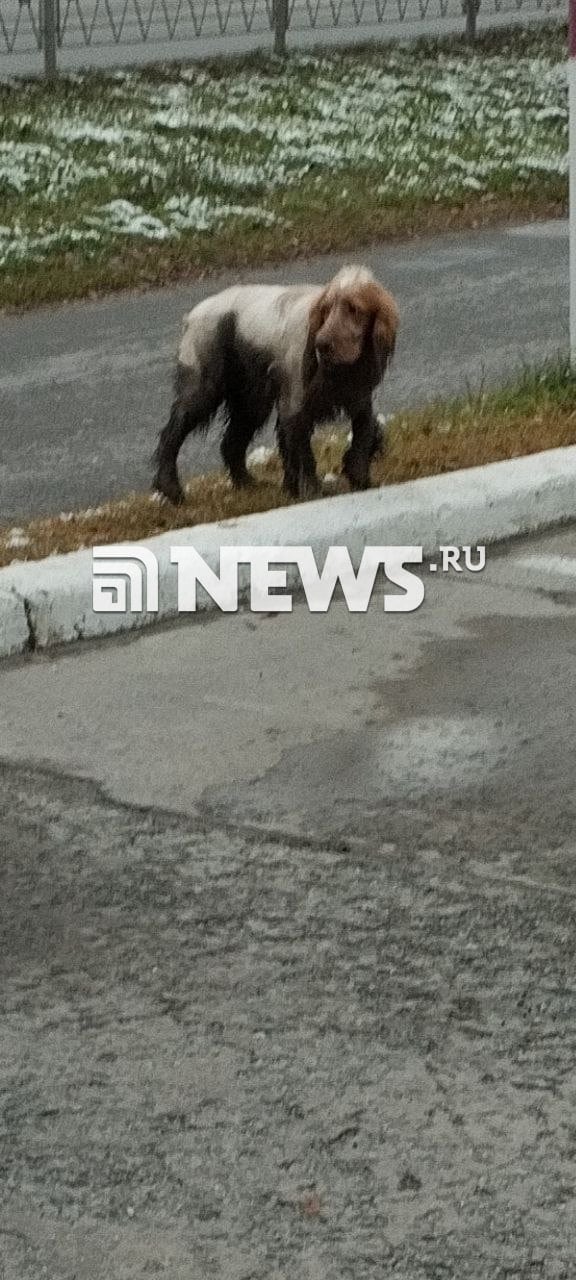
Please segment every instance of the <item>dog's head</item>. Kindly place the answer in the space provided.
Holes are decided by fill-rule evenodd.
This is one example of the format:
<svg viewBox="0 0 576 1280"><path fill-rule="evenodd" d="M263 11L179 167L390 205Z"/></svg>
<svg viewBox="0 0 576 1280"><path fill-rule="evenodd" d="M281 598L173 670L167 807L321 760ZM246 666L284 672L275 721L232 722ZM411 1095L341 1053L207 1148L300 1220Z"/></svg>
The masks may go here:
<svg viewBox="0 0 576 1280"><path fill-rule="evenodd" d="M321 368L327 370L353 365L369 350L375 360L378 377L382 376L394 350L398 325L398 311L392 296L379 285L369 271L363 267L344 267L316 299L310 314L310 338L313 343L317 361Z"/></svg>

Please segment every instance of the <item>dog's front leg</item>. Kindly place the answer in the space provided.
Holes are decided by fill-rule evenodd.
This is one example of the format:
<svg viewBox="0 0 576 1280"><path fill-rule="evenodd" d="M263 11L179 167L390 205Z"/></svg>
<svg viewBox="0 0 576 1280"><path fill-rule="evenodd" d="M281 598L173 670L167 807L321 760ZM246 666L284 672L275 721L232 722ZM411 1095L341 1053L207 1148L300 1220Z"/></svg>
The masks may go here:
<svg viewBox="0 0 576 1280"><path fill-rule="evenodd" d="M387 450L387 429L385 425L385 419L383 415L373 414L374 432L374 436L371 451L371 458L381 455Z"/></svg>
<svg viewBox="0 0 576 1280"><path fill-rule="evenodd" d="M304 405L299 411L287 417L279 417L277 430L279 449L283 465L285 490L293 497L308 499L318 496L321 491L311 444L314 427L314 415L310 406Z"/></svg>
<svg viewBox="0 0 576 1280"><path fill-rule="evenodd" d="M383 449L384 439L382 429L376 418L371 401L355 411L352 417L352 442L343 459L342 469L352 489L361 490L370 487L370 464L373 457Z"/></svg>

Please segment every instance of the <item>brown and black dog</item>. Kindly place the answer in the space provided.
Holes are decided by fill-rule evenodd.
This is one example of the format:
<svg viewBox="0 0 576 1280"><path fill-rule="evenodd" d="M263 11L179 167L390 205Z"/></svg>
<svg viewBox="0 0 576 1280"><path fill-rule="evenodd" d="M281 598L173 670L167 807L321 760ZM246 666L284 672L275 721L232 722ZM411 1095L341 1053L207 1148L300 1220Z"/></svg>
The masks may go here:
<svg viewBox="0 0 576 1280"><path fill-rule="evenodd" d="M292 496L311 497L320 489L310 442L316 425L343 411L351 420L352 440L343 462L343 471L353 489L368 487L370 461L381 446L381 432L373 411L372 398L394 351L399 315L394 299L363 266L344 267L327 286L236 286L204 300L187 315L179 353L174 400L168 423L161 433L155 456L154 488L175 503L183 500L177 467L178 454L185 439L193 430L206 430L220 409L228 420L221 445L222 457L236 486L252 482L246 466L246 450L253 437L277 408L277 432L286 489Z"/></svg>

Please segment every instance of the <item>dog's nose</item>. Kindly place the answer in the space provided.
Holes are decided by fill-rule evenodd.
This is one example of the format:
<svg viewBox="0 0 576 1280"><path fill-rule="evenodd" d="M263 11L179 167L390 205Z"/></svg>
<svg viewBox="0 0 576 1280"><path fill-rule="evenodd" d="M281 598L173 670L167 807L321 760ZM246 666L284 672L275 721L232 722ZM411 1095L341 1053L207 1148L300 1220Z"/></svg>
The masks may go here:
<svg viewBox="0 0 576 1280"><path fill-rule="evenodd" d="M329 357L333 354L333 345L331 339L327 337L319 337L316 341L316 350L320 356Z"/></svg>

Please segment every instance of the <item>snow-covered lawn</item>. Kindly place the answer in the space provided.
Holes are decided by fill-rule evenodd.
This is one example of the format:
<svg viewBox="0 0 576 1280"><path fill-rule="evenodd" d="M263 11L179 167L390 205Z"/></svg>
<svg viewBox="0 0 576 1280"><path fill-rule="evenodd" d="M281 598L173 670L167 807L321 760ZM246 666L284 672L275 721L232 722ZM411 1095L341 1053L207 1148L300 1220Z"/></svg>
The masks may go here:
<svg viewBox="0 0 576 1280"><path fill-rule="evenodd" d="M384 206L456 200L472 193L510 194L538 179L543 185L563 178L567 170L567 118L566 73L561 41L547 36L538 51L508 51L498 56L415 55L410 47L321 57L295 55L282 70L269 64L214 74L204 69L73 78L51 91L40 85L22 85L0 92L0 275L73 252L85 259L120 252L128 244L209 237L224 227L232 238L248 227L276 227L280 237L289 235L296 218L305 231L307 199L331 217L365 197Z"/></svg>

